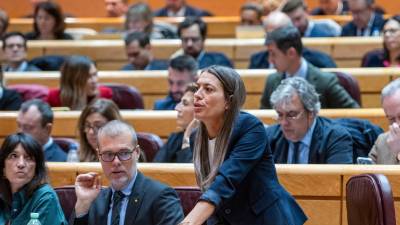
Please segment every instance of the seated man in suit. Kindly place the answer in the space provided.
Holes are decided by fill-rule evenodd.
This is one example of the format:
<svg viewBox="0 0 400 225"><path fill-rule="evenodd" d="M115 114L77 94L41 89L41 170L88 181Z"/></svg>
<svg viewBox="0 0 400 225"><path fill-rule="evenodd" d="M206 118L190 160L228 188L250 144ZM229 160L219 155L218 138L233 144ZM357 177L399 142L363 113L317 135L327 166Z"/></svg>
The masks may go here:
<svg viewBox="0 0 400 225"><path fill-rule="evenodd" d="M123 17L127 11L128 9L128 0L104 0L106 12L108 17Z"/></svg>
<svg viewBox="0 0 400 225"><path fill-rule="evenodd" d="M303 37L332 37L339 36L341 31L341 27L335 22L333 20L313 21L309 19L305 3L301 0L290 0L283 6L282 11L288 15L291 19L294 26L297 27Z"/></svg>
<svg viewBox="0 0 400 225"><path fill-rule="evenodd" d="M396 79L387 85L382 89L381 96L381 101L382 107L389 122L390 126L388 131L378 136L376 141L369 154L369 156L375 163L380 164L400 164L400 79Z"/></svg>
<svg viewBox="0 0 400 225"><path fill-rule="evenodd" d="M168 94L166 98L155 101L154 106L154 110L174 110L176 106L181 100L182 96L183 96L188 84L195 81L197 77L197 69L198 71L197 62L190 56L186 55L182 55L174 58L170 61L168 71L168 83L169 87Z"/></svg>
<svg viewBox="0 0 400 225"><path fill-rule="evenodd" d="M315 88L305 80L299 77L294 77L283 80L276 90L272 93L270 101L277 114L277 118L278 124L267 127L267 138L273 153L275 163L304 164L351 164L353 161L353 142L351 137L346 128L334 123L332 120L318 116L321 105Z"/></svg>
<svg viewBox="0 0 400 225"><path fill-rule="evenodd" d="M261 25L262 23L263 10L261 5L252 2L248 2L241 6L240 13L241 20L240 24L246 26L254 26Z"/></svg>
<svg viewBox="0 0 400 225"><path fill-rule="evenodd" d="M154 12L154 16L159 17L184 17L193 16L197 17L208 16L213 16L210 12L188 5L185 0L166 0L166 6Z"/></svg>
<svg viewBox="0 0 400 225"><path fill-rule="evenodd" d="M53 122L53 112L49 105L41 100L37 99L33 99L23 103L21 107L17 117L17 121L18 131L30 134L34 138L43 146L44 154L46 161L58 161L65 162L67 158L66 154L53 140L50 136L52 130Z"/></svg>
<svg viewBox="0 0 400 225"><path fill-rule="evenodd" d="M110 181L110 187L105 189L101 190L100 178L98 174L93 172L78 175L75 182L75 187L77 199L74 212L71 218L70 224L117 225L121 224L138 225L142 225L177 224L183 220L183 213L178 196L172 188L146 177L137 170L137 163L140 153L140 149L135 131L130 125L118 120L113 120L107 124L98 131L98 153L100 162L105 176Z"/></svg>
<svg viewBox="0 0 400 225"><path fill-rule="evenodd" d="M319 0L319 7L314 8L311 12L310 14L313 15L345 15L349 14L348 2L347 0L341 1L343 0Z"/></svg>
<svg viewBox="0 0 400 225"><path fill-rule="evenodd" d="M331 68L336 67L336 64L332 58L328 54L321 52L317 50L309 49L304 47L302 52L302 56L309 62L313 65L319 68ZM285 14L279 11L272 12L263 20L264 28L267 33L281 27L292 25L290 18ZM261 69L274 68L274 66L268 62L268 51L264 50L253 54L250 59L249 69Z"/></svg>
<svg viewBox="0 0 400 225"><path fill-rule="evenodd" d="M234 68L231 62L223 53L213 52L206 52L204 48L205 41L207 34L207 26L205 22L201 18L197 17L187 17L183 22L178 25L178 34L181 40L182 44L183 53L191 56L197 60L199 68L200 69L213 65L220 65L229 67Z"/></svg>
<svg viewBox="0 0 400 225"><path fill-rule="evenodd" d="M151 52L151 46L149 37L146 33L142 32L132 32L127 35L125 39L125 49L129 63L122 68L122 70L165 70L168 68L168 64L166 61L153 59L154 57Z"/></svg>
<svg viewBox="0 0 400 225"><path fill-rule="evenodd" d="M17 71L17 72L30 71L40 71L40 69L35 66L30 64L27 60L27 40L23 34L19 32L11 32L5 34L2 38L2 48L4 55L4 59L6 63L5 68L4 66L4 71L12 72Z"/></svg>
<svg viewBox="0 0 400 225"><path fill-rule="evenodd" d="M301 37L297 29L292 26L286 26L275 30L267 34L266 43L269 54L269 61L274 64L274 65L278 72L268 76L263 94L261 100L261 108L271 108L270 101L270 97L272 93L277 87L283 79L296 76L303 78L313 85L318 93L322 108L359 108L358 104L346 91L339 83L335 74L323 72L306 61L301 55L303 47Z"/></svg>
<svg viewBox="0 0 400 225"><path fill-rule="evenodd" d="M379 36L383 28L385 20L381 14L375 11L374 6L374 0L352 0L348 2L350 11L352 15L352 21L348 23L343 27L342 31L341 36Z"/></svg>

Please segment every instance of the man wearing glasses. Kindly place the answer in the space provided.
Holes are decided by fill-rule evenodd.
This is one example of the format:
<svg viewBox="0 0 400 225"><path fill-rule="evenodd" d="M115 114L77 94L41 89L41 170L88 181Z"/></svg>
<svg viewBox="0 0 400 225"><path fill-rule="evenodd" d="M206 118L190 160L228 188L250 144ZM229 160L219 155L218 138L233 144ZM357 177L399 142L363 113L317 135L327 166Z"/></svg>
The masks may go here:
<svg viewBox="0 0 400 225"><path fill-rule="evenodd" d="M178 224L183 218L183 214L180 202L175 191L171 188L165 185L147 178L137 170L137 162L140 152L135 131L130 125L120 121L115 120L108 123L98 131L98 152L101 165L105 176L110 182L110 187L105 189L101 189L100 175L94 172L79 175L76 179L75 184L77 199L75 207L75 211L71 219L70 224L116 225L129 224L145 224L149 225L156 224Z"/></svg>
<svg viewBox="0 0 400 225"><path fill-rule="evenodd" d="M199 17L187 17L183 22L178 25L178 34L181 40L182 49L184 54L189 55L196 59L198 63L200 69L213 65L218 65L225 66L233 68L231 61L222 53L216 52L206 52L204 49L204 45L207 34L207 26L205 22Z"/></svg>
<svg viewBox="0 0 400 225"><path fill-rule="evenodd" d="M284 79L271 96L271 103L277 114L277 124L267 128L267 138L273 153L275 163L290 164L351 164L353 161L353 142L350 134L346 128L334 123L332 120L318 116L319 111L321 106L318 95L312 85L302 78L296 77Z"/></svg>

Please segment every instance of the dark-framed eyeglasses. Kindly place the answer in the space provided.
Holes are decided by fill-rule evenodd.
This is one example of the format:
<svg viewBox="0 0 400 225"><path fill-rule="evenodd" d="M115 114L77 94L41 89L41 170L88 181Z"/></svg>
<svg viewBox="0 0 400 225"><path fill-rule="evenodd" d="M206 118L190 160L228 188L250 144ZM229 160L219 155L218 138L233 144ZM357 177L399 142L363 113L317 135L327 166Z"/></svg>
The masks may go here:
<svg viewBox="0 0 400 225"><path fill-rule="evenodd" d="M87 133L90 131L91 128L92 130L96 135L102 126L103 127L106 124L92 124L94 125L89 124L85 124L84 127L84 132Z"/></svg>
<svg viewBox="0 0 400 225"><path fill-rule="evenodd" d="M99 155L102 161L106 162L110 162L114 161L115 157L117 156L120 161L127 161L131 159L132 159L132 154L138 147L139 149L139 145L138 145L132 149L127 149L121 150L118 152L114 152L108 151L101 153L99 153Z"/></svg>
<svg viewBox="0 0 400 225"><path fill-rule="evenodd" d="M302 110L304 111L296 112L289 112L285 115L278 113L279 114L274 117L274 119L278 122L280 122L284 120L289 121L289 122L299 120L301 117L306 111L307 110Z"/></svg>

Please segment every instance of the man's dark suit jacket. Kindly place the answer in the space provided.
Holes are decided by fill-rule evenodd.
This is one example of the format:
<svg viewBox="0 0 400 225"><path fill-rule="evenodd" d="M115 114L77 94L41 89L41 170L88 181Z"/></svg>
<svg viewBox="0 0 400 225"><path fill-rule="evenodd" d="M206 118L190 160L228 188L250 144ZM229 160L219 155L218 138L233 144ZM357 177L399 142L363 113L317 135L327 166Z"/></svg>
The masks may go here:
<svg viewBox="0 0 400 225"><path fill-rule="evenodd" d="M14 90L3 88L3 95L0 99L0 110L19 110L20 107L23 101L22 98L19 93Z"/></svg>
<svg viewBox="0 0 400 225"><path fill-rule="evenodd" d="M267 225L285 225L283 224L297 225L304 224L307 218L289 193L288 194L278 181L271 151L267 143L264 125L254 116L242 111L235 121L229 141L225 160L219 168L218 173L208 189L202 194L201 199L210 202L216 206L216 213L208 220L208 224L214 224L218 221L223 221L231 225L256 225L260 224Z"/></svg>
<svg viewBox="0 0 400 225"><path fill-rule="evenodd" d="M186 7L184 16L186 17L189 16L199 17L206 16L212 16L212 14L210 12L200 9L187 5L184 6ZM167 17L168 15L168 9L165 7L154 12L154 16L157 17Z"/></svg>
<svg viewBox="0 0 400 225"><path fill-rule="evenodd" d="M385 21L381 13L375 13L375 16L369 36L373 36L373 34L379 33L382 31ZM342 31L341 36L357 36L357 28L355 24L352 21L348 23L342 28Z"/></svg>
<svg viewBox="0 0 400 225"><path fill-rule="evenodd" d="M152 160L155 162L160 162L169 163L167 162L176 163L191 163L192 161L193 154L192 153L192 149L188 148L181 149L183 140L184 132L182 131L183 132L173 133L169 136L167 141L161 148L157 153L154 159Z"/></svg>
<svg viewBox="0 0 400 225"><path fill-rule="evenodd" d="M63 151L59 145L53 141L52 145L51 145L47 148L44 150L45 160L51 162L65 162L67 159L67 155L65 151Z"/></svg>
<svg viewBox="0 0 400 225"><path fill-rule="evenodd" d="M178 196L172 188L158 182L145 177L142 173L138 172L128 203L124 224L127 225L158 225L177 224L183 220L183 213ZM92 204L89 210L89 213L82 217L78 218L75 217L75 212L72 213L69 224L80 225L107 225L107 219L112 193L111 187L102 190Z"/></svg>
<svg viewBox="0 0 400 225"><path fill-rule="evenodd" d="M323 72L309 63L308 64L308 68L306 78L307 81L315 87L317 93L320 95L319 98L322 108L359 108L358 104L346 91L339 83L337 78L335 74ZM283 73L275 73L268 76L265 86L263 94L261 100L261 109L268 109L272 108L270 101L270 97L272 93L280 84L283 77Z"/></svg>
<svg viewBox="0 0 400 225"><path fill-rule="evenodd" d="M222 53L216 52L204 52L204 54L203 56L198 62L199 69L202 69L212 65L219 65L228 67L233 68L233 66L232 62L228 59L229 58Z"/></svg>
<svg viewBox="0 0 400 225"><path fill-rule="evenodd" d="M316 119L316 124L312 136L308 164L349 164L353 163L353 141L351 136L348 132L346 128L334 123L332 120L317 116ZM266 129L268 142L273 154L275 163L286 164L288 159L289 142L284 136L280 124L270 126Z"/></svg>
<svg viewBox="0 0 400 225"><path fill-rule="evenodd" d="M163 60L152 60L149 64L144 70L167 70L168 68L168 62ZM136 70L137 69L133 65L129 63L129 64L124 65L121 69L121 70L126 71Z"/></svg>
<svg viewBox="0 0 400 225"><path fill-rule="evenodd" d="M302 56L309 62L315 66L319 68L335 68L337 67L335 62L334 61L330 56L325 53L316 50L305 48L303 50ZM268 59L268 51L261 51L251 55L249 69L266 69L270 68L270 65Z"/></svg>

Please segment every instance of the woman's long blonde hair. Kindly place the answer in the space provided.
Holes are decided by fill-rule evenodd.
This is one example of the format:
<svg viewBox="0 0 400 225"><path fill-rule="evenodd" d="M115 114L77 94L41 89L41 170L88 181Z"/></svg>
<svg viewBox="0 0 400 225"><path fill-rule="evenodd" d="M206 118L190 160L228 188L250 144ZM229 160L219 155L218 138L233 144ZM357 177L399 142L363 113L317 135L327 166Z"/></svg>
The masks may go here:
<svg viewBox="0 0 400 225"><path fill-rule="evenodd" d="M238 73L233 69L221 66L212 66L203 70L202 73L207 72L213 75L221 82L224 92L225 98L228 104L228 108L225 113L223 118L224 118L221 129L216 138L213 160L210 167L210 159L208 151L208 133L204 123L201 121L195 138L194 153L193 159L195 170L197 183L203 191L207 189L214 180L218 172L219 168L225 159L226 154L228 150L228 146L230 137L234 123L238 116L241 108L245 101L246 96L246 92L244 84ZM220 107L224 107L222 103Z"/></svg>

